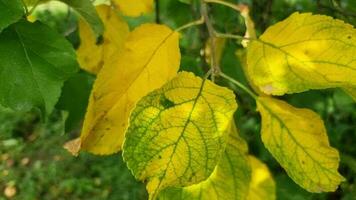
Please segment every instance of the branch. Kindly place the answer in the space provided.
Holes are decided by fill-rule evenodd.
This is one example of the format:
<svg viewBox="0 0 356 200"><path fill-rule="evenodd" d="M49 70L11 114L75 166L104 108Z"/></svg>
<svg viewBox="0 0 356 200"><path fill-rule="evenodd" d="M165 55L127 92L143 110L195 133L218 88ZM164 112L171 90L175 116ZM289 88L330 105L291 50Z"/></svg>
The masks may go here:
<svg viewBox="0 0 356 200"><path fill-rule="evenodd" d="M217 64L216 53L216 37L214 28L209 18L208 12L208 8L206 2L203 0L201 0L201 14L204 20L211 42L210 48L211 52L211 62L212 76L212 80L214 80L214 76L218 75L221 71L218 62Z"/></svg>

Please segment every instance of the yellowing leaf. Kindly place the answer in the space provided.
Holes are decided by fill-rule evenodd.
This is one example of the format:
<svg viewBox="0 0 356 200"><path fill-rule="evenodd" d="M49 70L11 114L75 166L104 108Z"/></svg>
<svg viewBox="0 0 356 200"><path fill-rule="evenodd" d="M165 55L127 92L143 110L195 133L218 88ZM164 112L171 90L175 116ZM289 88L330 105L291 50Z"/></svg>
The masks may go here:
<svg viewBox="0 0 356 200"><path fill-rule="evenodd" d="M225 151L215 169L208 179L200 183L194 185L181 188L168 188L162 191L159 196L159 200L218 200L222 199L235 200L245 199L249 191L249 185L251 177L251 170L247 153L247 144L238 134L235 125L234 125L230 134Z"/></svg>
<svg viewBox="0 0 356 200"><path fill-rule="evenodd" d="M180 62L179 39L178 33L173 31L164 25L146 24L137 28L129 34L123 50L111 63L107 63L99 73L93 87L82 131L81 140L82 149L97 154L110 154L120 150L128 123L130 113L137 101L150 92L160 87L175 76L178 70Z"/></svg>
<svg viewBox="0 0 356 200"><path fill-rule="evenodd" d="M340 159L338 151L329 145L328 138L323 122L317 114L307 109L300 109L293 107L285 102L268 97L258 97L258 110L260 111L262 119L262 131L261 129L262 140L266 147L277 160L293 180L302 187L310 192L324 192L335 191L343 178L337 171Z"/></svg>
<svg viewBox="0 0 356 200"><path fill-rule="evenodd" d="M63 145L64 150L65 149L74 156L78 156L79 155L79 151L81 146L81 140L80 138L76 138L76 139L71 140L67 142Z"/></svg>
<svg viewBox="0 0 356 200"><path fill-rule="evenodd" d="M78 60L80 64L81 68L92 73L97 74L102 67L114 57L116 57L121 50L123 49L125 41L129 33L129 28L127 24L121 17L117 15L113 9L109 6L105 5L101 5L96 8L99 15L105 26L105 30L103 36L102 41L98 41L92 29L87 22L80 18L79 25L79 34L81 42L79 47L77 51Z"/></svg>
<svg viewBox="0 0 356 200"><path fill-rule="evenodd" d="M124 15L133 17L137 17L143 14L151 12L153 9L153 0L113 0L113 2L119 9Z"/></svg>
<svg viewBox="0 0 356 200"><path fill-rule="evenodd" d="M252 171L252 178L250 184L249 194L248 195L247 200L275 200L276 198L276 188L275 183L269 170L267 166L259 160L253 156L249 156L249 159Z"/></svg>
<svg viewBox="0 0 356 200"><path fill-rule="evenodd" d="M351 96L354 101L356 101L356 87L352 88L345 87L347 88L343 88L345 92Z"/></svg>
<svg viewBox="0 0 356 200"><path fill-rule="evenodd" d="M233 114L237 107L233 92L217 85L208 80L203 80L191 73L183 72L166 84L160 89L153 92L139 101L131 116L129 129L126 134L123 153L124 159L136 178L140 180L147 181L147 189L151 199L155 199L160 191L168 187L187 186L200 182L209 177L215 168L223 151L228 134L226 134Z"/></svg>
<svg viewBox="0 0 356 200"><path fill-rule="evenodd" d="M256 33L255 27L254 23L249 14L249 8L248 6L244 4L241 4L238 6L242 17L244 18L244 22L246 27L246 31L244 37L246 38L250 38L254 39L257 38ZM241 43L243 47L247 47L250 40L242 40Z"/></svg>
<svg viewBox="0 0 356 200"><path fill-rule="evenodd" d="M318 15L294 13L285 20L274 25L267 29L263 35L257 40L251 41L248 47L248 74L255 84L266 94L281 95L288 93L302 92L311 89L319 89L339 87L352 87L356 86L356 30L350 25L327 16Z"/></svg>

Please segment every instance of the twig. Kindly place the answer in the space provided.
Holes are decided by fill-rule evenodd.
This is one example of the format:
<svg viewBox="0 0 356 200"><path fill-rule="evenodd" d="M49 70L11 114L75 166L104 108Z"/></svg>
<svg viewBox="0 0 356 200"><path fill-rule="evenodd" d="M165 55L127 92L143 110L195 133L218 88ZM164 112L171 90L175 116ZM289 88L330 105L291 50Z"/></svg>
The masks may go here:
<svg viewBox="0 0 356 200"><path fill-rule="evenodd" d="M200 18L199 20L193 21L186 24L176 29L175 31L178 31L176 32L182 31L190 27L203 24L204 22L204 18Z"/></svg>
<svg viewBox="0 0 356 200"><path fill-rule="evenodd" d="M208 15L208 10L207 5L204 0L201 0L201 14L204 19L205 24L208 31L209 36L211 41L210 47L211 55L211 61L212 75L212 79L214 82L214 77L220 73L220 68L215 57L216 55L216 40L215 31L211 22Z"/></svg>

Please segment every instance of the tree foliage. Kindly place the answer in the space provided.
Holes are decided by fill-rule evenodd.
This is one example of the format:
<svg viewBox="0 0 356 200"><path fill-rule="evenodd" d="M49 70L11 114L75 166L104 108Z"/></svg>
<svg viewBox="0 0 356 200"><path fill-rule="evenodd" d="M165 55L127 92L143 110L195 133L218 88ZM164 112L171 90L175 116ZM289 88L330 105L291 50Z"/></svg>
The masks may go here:
<svg viewBox="0 0 356 200"><path fill-rule="evenodd" d="M10 1L0 0L0 105L19 111L40 110L44 120L56 107L69 112L67 131L83 118L82 112L88 102L80 136L64 145L74 156L83 150L94 154L107 155L122 151L123 158L135 178L146 183L149 199L252 199L276 199L276 185L266 165L250 154L245 140L240 135L235 122L240 119L234 116L241 95L248 95L256 104L261 117L261 138L264 145L292 180L307 191L315 193L335 191L345 179L338 171L340 159L339 152L330 144L324 122L316 112L307 108L298 108L278 97L283 95L330 88L342 88L355 100L356 76L356 30L352 25L325 15L296 12L259 33L255 27L260 25L252 20L248 6L220 0L181 1L197 10L198 14L194 20L174 29L167 24L143 23L135 24L135 18L152 12L156 4L156 23L160 22L159 5L150 0L124 1L120 0L102 1L94 5L88 0L61 0L79 15L79 46L76 50L64 37L41 21L31 22L32 13L39 4L45 4L49 1ZM241 18L243 30L236 34L225 31L237 27L220 27L213 22L225 20L223 14L217 16L209 7L216 4L230 9ZM233 59L242 64L241 69L225 70L224 61L228 59L223 52L229 50L226 44L231 41L240 47ZM189 56L189 52L180 50L180 45L193 46L201 42L200 55ZM91 77L84 70L96 76L90 94L83 91L91 88ZM197 61L202 65L195 69L187 67L187 63ZM80 97L71 97L67 90L76 90ZM194 36L192 41L182 40L189 34ZM198 31L189 31L198 26L203 27ZM79 66L82 71L78 74Z"/></svg>

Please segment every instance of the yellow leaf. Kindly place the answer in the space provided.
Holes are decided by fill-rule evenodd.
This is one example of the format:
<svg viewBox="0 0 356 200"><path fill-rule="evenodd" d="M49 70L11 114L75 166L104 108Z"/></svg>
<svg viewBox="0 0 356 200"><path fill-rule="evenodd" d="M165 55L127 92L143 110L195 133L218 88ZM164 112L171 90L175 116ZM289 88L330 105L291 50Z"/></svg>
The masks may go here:
<svg viewBox="0 0 356 200"><path fill-rule="evenodd" d="M261 129L262 140L266 147L286 171L293 180L302 187L310 192L326 192L335 191L343 178L337 171L340 159L338 151L329 145L328 138L323 122L317 114L308 109L302 109L296 108L282 101L268 97L259 97L257 103L262 119L262 131Z"/></svg>
<svg viewBox="0 0 356 200"><path fill-rule="evenodd" d="M248 74L255 84L266 94L281 95L288 93L302 92L311 89L319 89L339 87L352 87L356 86L356 30L350 25L327 16L318 15L294 13L286 19L268 28L258 40L251 41L248 47Z"/></svg>
<svg viewBox="0 0 356 200"><path fill-rule="evenodd" d="M275 200L276 198L276 188L275 183L269 170L267 166L259 160L253 156L249 156L249 159L252 171L252 178L250 184L249 194L248 195L247 200Z"/></svg>
<svg viewBox="0 0 356 200"><path fill-rule="evenodd" d="M238 134L234 123L229 137L225 151L215 169L208 179L200 183L182 188L168 188L162 191L159 196L159 200L219 200L223 199L232 200L236 200L245 199L249 192L249 185L251 177L251 169L247 153L247 144Z"/></svg>
<svg viewBox="0 0 356 200"><path fill-rule="evenodd" d="M347 88L343 88L345 92L351 96L354 101L356 101L356 87L352 88L346 87Z"/></svg>
<svg viewBox="0 0 356 200"><path fill-rule="evenodd" d="M244 4L241 4L237 7L239 7L240 13L243 18L244 18L244 22L246 27L246 31L244 37L247 38L257 39L256 32L254 23L249 14L249 8L248 6ZM243 47L247 47L250 40L242 40L241 43Z"/></svg>
<svg viewBox="0 0 356 200"><path fill-rule="evenodd" d="M147 189L151 199L155 199L160 191L168 187L187 186L200 182L208 178L215 168L221 155L224 151L225 141L228 135L227 132L233 114L237 107L233 92L223 87L216 85L209 80L203 80L191 73L185 72L181 72L171 81L166 84L160 89L153 92L139 101L131 116L129 129L126 134L123 153L124 160L129 168L137 179L147 182Z"/></svg>
<svg viewBox="0 0 356 200"><path fill-rule="evenodd" d="M175 76L179 68L180 61L179 40L179 34L162 25L149 24L145 24L140 26L130 33L123 50L111 63L107 63L99 73L93 87L88 106L81 135L82 145L82 149L97 154L109 154L114 153L120 150L128 123L129 115L138 100L150 92L160 87Z"/></svg>
<svg viewBox="0 0 356 200"><path fill-rule="evenodd" d="M105 5L101 5L96 7L98 13L105 26L105 30L102 37L102 41L98 41L92 29L89 25L84 19L80 19L79 24L79 34L81 42L77 52L78 61L82 69L83 69L94 74L97 74L103 66L113 58L117 56L124 47L124 43L129 33L129 28L126 22L117 14L115 12L110 6Z"/></svg>
<svg viewBox="0 0 356 200"><path fill-rule="evenodd" d="M153 5L154 1L152 0L113 0L114 6L115 4L124 15L133 17L137 17L143 14L151 12L153 9Z"/></svg>

